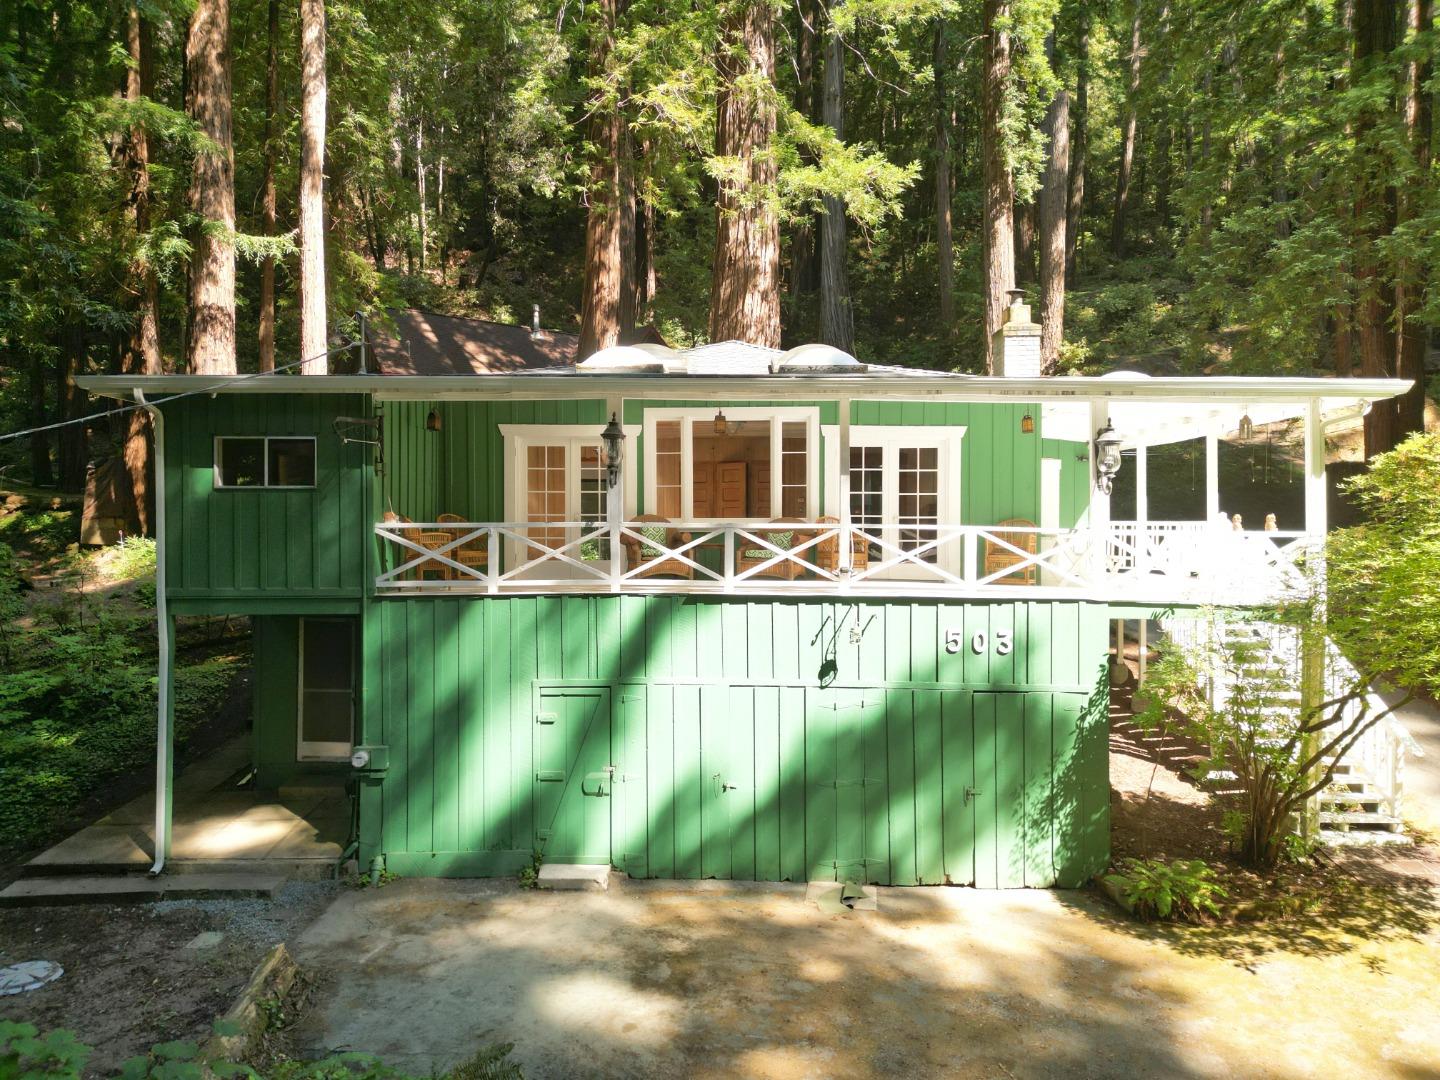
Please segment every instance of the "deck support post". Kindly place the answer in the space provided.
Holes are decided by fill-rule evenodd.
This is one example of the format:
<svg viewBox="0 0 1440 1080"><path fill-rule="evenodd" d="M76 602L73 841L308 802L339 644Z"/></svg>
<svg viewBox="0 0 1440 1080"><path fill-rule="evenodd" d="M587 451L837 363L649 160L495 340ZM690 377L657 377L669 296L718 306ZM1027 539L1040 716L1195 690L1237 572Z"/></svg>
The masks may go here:
<svg viewBox="0 0 1440 1080"><path fill-rule="evenodd" d="M1138 572L1145 573L1149 571L1151 548L1148 527L1148 445L1141 440L1135 446L1135 479L1136 501L1135 516L1136 520L1135 553Z"/></svg>
<svg viewBox="0 0 1440 1080"><path fill-rule="evenodd" d="M1221 510L1219 491L1218 435L1212 430L1205 434L1205 461L1206 521L1210 524L1216 524Z"/></svg>
<svg viewBox="0 0 1440 1080"><path fill-rule="evenodd" d="M851 483L850 476L851 400L847 395L838 400L838 415L839 462L837 479L839 531L839 571L841 591L848 591L852 569L853 547L854 540L851 531Z"/></svg>
<svg viewBox="0 0 1440 1080"><path fill-rule="evenodd" d="M1324 627L1325 579L1323 546L1327 530L1326 456L1323 419L1319 399L1311 398L1304 422L1305 508L1306 557L1312 588L1317 591L1315 608L1308 623L1301 629L1300 650L1300 708L1302 717L1309 717L1325 699L1325 678L1327 639ZM1318 798L1312 798L1300 811L1300 833L1307 839L1317 839L1319 829ZM1309 759L1319 747L1321 735L1317 732L1306 736L1300 752ZM1318 762L1308 779L1312 784L1318 777L1322 766Z"/></svg>

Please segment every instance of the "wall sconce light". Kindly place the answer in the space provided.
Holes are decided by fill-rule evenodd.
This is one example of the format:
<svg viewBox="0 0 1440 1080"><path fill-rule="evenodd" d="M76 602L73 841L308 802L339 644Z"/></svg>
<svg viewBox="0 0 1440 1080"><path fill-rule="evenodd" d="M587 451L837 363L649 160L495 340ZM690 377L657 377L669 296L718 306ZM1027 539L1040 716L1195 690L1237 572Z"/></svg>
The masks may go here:
<svg viewBox="0 0 1440 1080"><path fill-rule="evenodd" d="M1238 427L1238 436L1241 441L1249 441L1254 438L1255 430L1254 424L1247 410L1240 419Z"/></svg>
<svg viewBox="0 0 1440 1080"><path fill-rule="evenodd" d="M1027 411L1022 417L1020 423L1020 429L1023 434L1033 434L1035 430L1035 422L1033 416Z"/></svg>
<svg viewBox="0 0 1440 1080"><path fill-rule="evenodd" d="M610 420L601 435L605 456L609 488L615 488L619 483L623 458L623 450L626 437L615 413L612 412Z"/></svg>
<svg viewBox="0 0 1440 1080"><path fill-rule="evenodd" d="M1108 496L1112 490L1114 477L1120 470L1122 458L1121 453L1121 438L1114 430L1112 425L1107 421L1106 425L1096 433L1094 442L1095 456L1096 485L1100 492Z"/></svg>
<svg viewBox="0 0 1440 1080"><path fill-rule="evenodd" d="M431 409L427 415L425 423L426 430L430 432L438 432L442 430L442 420L440 415L437 410Z"/></svg>
<svg viewBox="0 0 1440 1080"><path fill-rule="evenodd" d="M727 434L728 430L728 423L722 410L717 410L713 423L713 430L716 435L723 436Z"/></svg>

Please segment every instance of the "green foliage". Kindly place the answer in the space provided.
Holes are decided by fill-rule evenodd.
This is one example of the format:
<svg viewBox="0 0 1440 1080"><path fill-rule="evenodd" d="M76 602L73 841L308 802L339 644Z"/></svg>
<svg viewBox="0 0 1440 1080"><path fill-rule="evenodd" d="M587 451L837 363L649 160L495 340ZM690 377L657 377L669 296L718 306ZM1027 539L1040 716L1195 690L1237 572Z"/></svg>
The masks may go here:
<svg viewBox="0 0 1440 1080"><path fill-rule="evenodd" d="M420 1080L405 1072L388 1066L373 1055L354 1053L337 1054L317 1061L283 1061L267 1068L263 1076L245 1064L206 1060L195 1042L173 1041L154 1045L148 1053L126 1061L118 1074L119 1080L203 1080L208 1074L223 1078L244 1077L253 1080ZM41 1035L33 1025L0 1020L0 1080L81 1080L91 1050L63 1028ZM483 1048L464 1063L443 1074L433 1074L424 1080L524 1080L520 1068L509 1059L514 1044L495 1044Z"/></svg>
<svg viewBox="0 0 1440 1080"><path fill-rule="evenodd" d="M135 536L128 536L123 538L111 549L112 553L109 567L112 576L124 580L130 580L154 574L156 566L156 544L153 538Z"/></svg>
<svg viewBox="0 0 1440 1080"><path fill-rule="evenodd" d="M1216 880L1214 870L1201 860L1183 860L1125 859L1118 870L1106 876L1106 881L1116 888L1125 902L1138 917L1146 919L1180 919L1196 921L1220 915L1219 902L1229 894Z"/></svg>
<svg viewBox="0 0 1440 1080"><path fill-rule="evenodd" d="M537 849L532 854L531 862L520 870L517 876L519 887L523 889L538 889L539 875L544 859L543 852Z"/></svg>

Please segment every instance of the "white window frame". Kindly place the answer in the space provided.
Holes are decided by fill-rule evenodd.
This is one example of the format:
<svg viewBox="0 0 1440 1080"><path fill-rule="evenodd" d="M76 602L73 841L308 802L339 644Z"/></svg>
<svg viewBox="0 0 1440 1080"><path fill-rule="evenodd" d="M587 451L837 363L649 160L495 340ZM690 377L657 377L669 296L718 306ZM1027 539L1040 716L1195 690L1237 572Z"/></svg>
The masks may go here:
<svg viewBox="0 0 1440 1080"><path fill-rule="evenodd" d="M317 437L312 435L254 435L232 434L228 435L217 435L213 437L212 484L214 490L229 491L282 490L313 490L318 486L319 466ZM295 485L270 484L269 479L269 445L272 440L280 440L292 442L307 441L312 444L312 459L314 463L314 480L311 484ZM221 483L221 443L226 440L262 441L262 483L258 485L233 485Z"/></svg>
<svg viewBox="0 0 1440 1080"><path fill-rule="evenodd" d="M899 527L898 452L901 448L934 446L938 449L937 472L938 494L937 525L961 525L962 444L967 427L958 425L851 425L850 448L880 447L882 451L882 539L891 544L897 544ZM957 575L962 569L962 546L958 540L940 545L937 554L938 566ZM824 428L827 449L834 445L832 473L837 480L826 489L838 488L839 468L849 469L849 461L840 461L838 428ZM886 572L883 577L924 579L930 576L921 567L901 565ZM881 561L895 557L893 552L886 550ZM835 505L839 509L837 491Z"/></svg>
<svg viewBox="0 0 1440 1080"><path fill-rule="evenodd" d="M349 759L354 743L356 704L355 684L359 659L355 655L357 622L352 618L337 616L301 616L298 620L297 651L296 729L296 761L343 761ZM305 627L307 622L324 622L345 625L349 636L351 663L351 686L348 691L334 690L318 690L323 693L348 693L350 708L350 741L346 743L320 742L306 742L305 737L304 710L306 687L305 677L306 673L304 652L305 640Z"/></svg>
<svg viewBox="0 0 1440 1080"><path fill-rule="evenodd" d="M681 421L681 517L684 522L758 524L780 517L779 506L782 495L782 425L786 422L804 421L806 425L806 505L801 517L810 520L820 515L819 480L822 461L818 407L726 406L724 402L717 402L714 407L647 408L644 415L645 505L650 513L658 506L656 452L658 423L673 420ZM694 513L693 438L696 425L712 426L716 411L722 411L728 421L769 420L771 427L771 513L759 517L729 518L697 518Z"/></svg>

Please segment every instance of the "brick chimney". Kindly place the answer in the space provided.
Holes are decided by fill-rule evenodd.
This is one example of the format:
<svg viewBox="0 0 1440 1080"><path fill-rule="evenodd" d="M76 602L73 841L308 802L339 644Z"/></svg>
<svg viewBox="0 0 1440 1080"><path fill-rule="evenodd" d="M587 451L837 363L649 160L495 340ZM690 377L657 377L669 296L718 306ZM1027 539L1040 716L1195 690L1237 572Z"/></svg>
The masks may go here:
<svg viewBox="0 0 1440 1080"><path fill-rule="evenodd" d="M1030 306L1024 302L1023 290L1009 290L1010 304L1005 313L1004 322L992 338L992 350L995 366L995 374L1003 377L1020 378L1041 376L1041 325L1031 320Z"/></svg>

